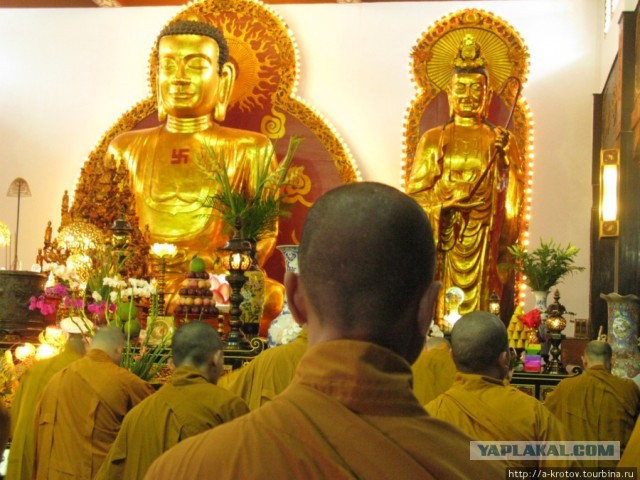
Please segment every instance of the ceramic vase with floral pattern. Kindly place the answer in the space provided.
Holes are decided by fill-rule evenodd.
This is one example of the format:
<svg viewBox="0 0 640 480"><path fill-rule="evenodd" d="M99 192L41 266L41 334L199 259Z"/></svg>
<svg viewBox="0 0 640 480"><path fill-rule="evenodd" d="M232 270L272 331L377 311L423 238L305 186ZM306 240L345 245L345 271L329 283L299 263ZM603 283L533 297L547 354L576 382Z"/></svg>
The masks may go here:
<svg viewBox="0 0 640 480"><path fill-rule="evenodd" d="M640 317L640 298L635 295L620 295L616 293L599 295L607 302L608 318L608 325L607 336L613 352L612 363L612 373L618 377L634 378L640 371L640 354L638 350L638 325Z"/></svg>
<svg viewBox="0 0 640 480"><path fill-rule="evenodd" d="M285 294L284 304L280 315L271 322L268 332L268 346L271 347L284 344L294 340L299 335L301 328L294 320L289 308L287 299ZM285 268L287 272L298 273L298 245L282 245L277 247L284 257L285 263Z"/></svg>

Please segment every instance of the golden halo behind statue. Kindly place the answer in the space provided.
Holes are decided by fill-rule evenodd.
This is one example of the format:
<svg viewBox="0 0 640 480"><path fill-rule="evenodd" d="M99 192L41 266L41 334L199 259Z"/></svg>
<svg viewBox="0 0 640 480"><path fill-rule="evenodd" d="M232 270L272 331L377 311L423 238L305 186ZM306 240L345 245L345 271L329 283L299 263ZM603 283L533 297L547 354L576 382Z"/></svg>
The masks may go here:
<svg viewBox="0 0 640 480"><path fill-rule="evenodd" d="M461 28L453 31L439 39L433 47L431 60L426 67L428 79L442 90L448 88L453 69L453 61L456 56L461 43L465 35L472 34L481 49L481 56L484 58L491 88L495 90L500 90L506 79L512 75L512 64L508 57L508 47L497 35L490 31L474 28Z"/></svg>
<svg viewBox="0 0 640 480"><path fill-rule="evenodd" d="M424 90L444 91L448 87L453 69L453 61L462 40L466 34L472 34L482 49L482 56L486 61L491 89L500 92L509 77L514 77L524 81L528 73L528 51L518 33L501 18L481 10L470 9L456 12L442 18L422 34L411 54L414 80ZM507 97L503 99L509 103L512 92L507 92Z"/></svg>

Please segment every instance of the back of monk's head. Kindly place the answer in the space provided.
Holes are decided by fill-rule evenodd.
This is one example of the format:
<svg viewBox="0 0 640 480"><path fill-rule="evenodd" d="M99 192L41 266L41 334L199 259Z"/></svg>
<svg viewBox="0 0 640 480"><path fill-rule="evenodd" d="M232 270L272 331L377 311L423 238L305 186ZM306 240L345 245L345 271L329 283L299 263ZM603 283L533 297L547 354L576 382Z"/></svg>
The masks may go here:
<svg viewBox="0 0 640 480"><path fill-rule="evenodd" d="M123 349L126 342L126 338L123 332L118 328L114 326L103 326L95 332L90 348L91 350L98 349L108 354L114 362L119 364L121 359Z"/></svg>
<svg viewBox="0 0 640 480"><path fill-rule="evenodd" d="M609 343L597 340L594 340L587 343L584 352L584 356L587 362L587 367L597 365L601 365L608 369L611 367L612 349Z"/></svg>
<svg viewBox="0 0 640 480"><path fill-rule="evenodd" d="M174 365L178 367L185 365L193 366L204 373L208 377L210 381L216 381L221 372L223 357L223 344L216 330L209 324L199 321L193 321L182 326L174 333L172 341L172 353Z"/></svg>
<svg viewBox="0 0 640 480"><path fill-rule="evenodd" d="M432 230L424 211L412 198L389 186L377 183L363 182L341 186L322 196L314 205L306 217L299 249L300 278L310 303L322 323L329 324L345 338L373 341L399 353L395 347L414 332L395 331L408 318L415 318L421 298L433 281L435 250ZM417 349L419 353L424 341L424 334Z"/></svg>
<svg viewBox="0 0 640 480"><path fill-rule="evenodd" d="M502 379L508 374L508 338L505 326L496 315L482 311L475 311L462 316L452 328L451 341L452 356L458 370L464 373L470 373L487 375ZM507 365L500 365L501 358L506 355Z"/></svg>
<svg viewBox="0 0 640 480"><path fill-rule="evenodd" d="M87 345L85 339L83 335L74 333L70 333L65 345L65 351L72 351L82 356L86 353L86 349Z"/></svg>

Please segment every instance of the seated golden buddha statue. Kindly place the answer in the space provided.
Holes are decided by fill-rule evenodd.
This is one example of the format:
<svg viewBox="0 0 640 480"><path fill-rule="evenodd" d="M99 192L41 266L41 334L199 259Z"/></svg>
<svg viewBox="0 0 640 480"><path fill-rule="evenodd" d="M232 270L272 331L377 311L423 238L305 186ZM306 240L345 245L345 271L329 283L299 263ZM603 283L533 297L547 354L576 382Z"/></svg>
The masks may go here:
<svg viewBox="0 0 640 480"><path fill-rule="evenodd" d="M131 186L136 202L136 211L141 229L149 226L149 243L171 243L177 246L178 254L167 263L167 295L175 298L191 257L196 253L205 260L209 269L215 266L218 249L224 246L229 237L222 221L204 202L219 189L210 172L203 167L202 157L215 152L216 159L211 159L211 165L224 161L231 184L236 191L251 194L255 189L254 167L269 155L273 157L272 168L277 165L271 142L260 133L224 127L219 124L225 117L235 78L235 66L230 62L227 43L219 30L206 23L180 20L169 25L158 36L158 67L157 86L158 116L162 124L156 127L130 131L117 136L109 145L106 162L124 162L130 173ZM267 279L265 315L274 318L282 308L283 292L279 283ZM262 264L275 248L277 230L273 236L259 241L257 249L258 263Z"/></svg>
<svg viewBox="0 0 640 480"><path fill-rule="evenodd" d="M442 296L452 287L459 287L464 293L464 301L459 307L459 313L464 314L476 310L488 310L490 297L493 291L500 296L511 273L497 268L503 262L507 247L517 241L519 233L519 214L524 192L524 174L521 168L521 159L515 139L506 129L492 125L486 120L491 96L489 81L480 47L472 35L466 35L459 48L454 62L448 94L450 118L444 125L427 130L419 140L406 191L419 202L431 220L437 245L438 257L436 276L443 284ZM442 297L439 303L437 318L443 319L444 304ZM505 300L513 303L513 296Z"/></svg>

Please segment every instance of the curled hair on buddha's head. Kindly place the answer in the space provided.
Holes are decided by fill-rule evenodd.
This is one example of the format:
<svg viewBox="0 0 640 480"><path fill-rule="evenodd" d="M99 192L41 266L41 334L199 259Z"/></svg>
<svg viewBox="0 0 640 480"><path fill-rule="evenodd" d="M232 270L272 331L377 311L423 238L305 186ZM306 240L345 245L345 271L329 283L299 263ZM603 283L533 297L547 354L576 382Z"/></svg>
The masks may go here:
<svg viewBox="0 0 640 480"><path fill-rule="evenodd" d="M219 53L218 62L219 72L221 72L223 66L229 59L229 48L222 32L217 28L209 24L203 22L187 20L179 20L166 26L160 33L157 40L158 44L163 37L174 35L191 35L206 36L215 40L219 48Z"/></svg>

